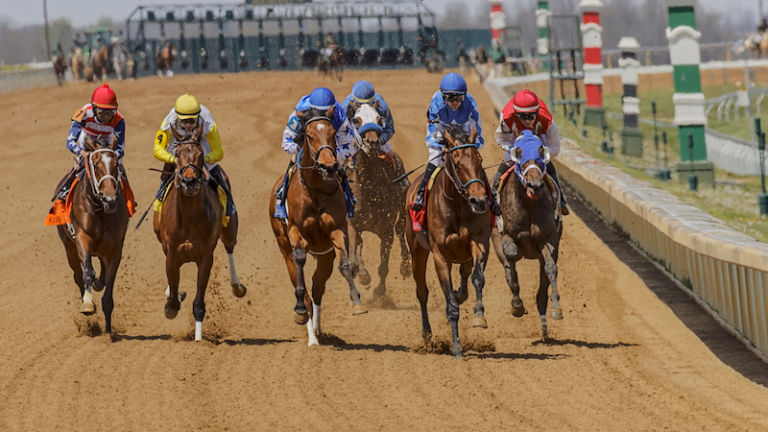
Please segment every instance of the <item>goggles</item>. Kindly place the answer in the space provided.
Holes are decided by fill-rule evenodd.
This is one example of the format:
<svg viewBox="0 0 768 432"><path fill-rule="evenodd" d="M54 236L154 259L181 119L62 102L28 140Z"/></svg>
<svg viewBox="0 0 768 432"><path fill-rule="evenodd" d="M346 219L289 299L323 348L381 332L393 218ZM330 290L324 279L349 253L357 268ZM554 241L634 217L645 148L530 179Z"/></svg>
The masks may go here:
<svg viewBox="0 0 768 432"><path fill-rule="evenodd" d="M529 120L533 120L535 119L537 114L532 112L525 112L521 113L516 113L516 115L519 119L524 121Z"/></svg>
<svg viewBox="0 0 768 432"><path fill-rule="evenodd" d="M454 93L449 93L447 94L443 94L443 97L445 101L450 102L463 102L465 98L464 94Z"/></svg>

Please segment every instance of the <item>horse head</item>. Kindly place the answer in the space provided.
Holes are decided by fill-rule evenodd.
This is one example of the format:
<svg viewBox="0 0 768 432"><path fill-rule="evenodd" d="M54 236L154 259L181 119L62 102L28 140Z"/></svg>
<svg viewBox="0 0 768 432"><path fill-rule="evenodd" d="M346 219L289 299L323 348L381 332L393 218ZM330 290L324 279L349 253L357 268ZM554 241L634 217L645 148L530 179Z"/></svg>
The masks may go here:
<svg viewBox="0 0 768 432"><path fill-rule="evenodd" d="M204 178L208 178L208 174L204 166L204 155L200 140L204 129L199 120L196 128L190 133L182 133L178 129L185 130L182 128L178 128L173 124L170 129L177 142L175 153L177 159L177 168L174 183L175 187L180 188L184 195L189 197L197 195L200 190Z"/></svg>
<svg viewBox="0 0 768 432"><path fill-rule="evenodd" d="M377 100L373 105L367 104L359 104L352 118L352 123L357 129L362 140L361 148L368 156L376 156L380 153L380 149L383 143L381 141L383 121L378 112L379 103Z"/></svg>
<svg viewBox="0 0 768 432"><path fill-rule="evenodd" d="M470 137L459 125L450 125L443 133L443 140L448 152L446 159L447 174L451 179L459 192L465 199L473 212L478 214L487 212L489 205L485 182L485 174L482 167L482 158L477 147L474 143L478 132L475 128Z"/></svg>
<svg viewBox="0 0 768 432"><path fill-rule="evenodd" d="M550 158L549 150L544 146L539 138L526 130L515 142L514 147L511 153L512 159L515 163L515 171L516 175L525 189L526 195L529 198L535 200L545 192L546 184L544 178L547 164Z"/></svg>
<svg viewBox="0 0 768 432"><path fill-rule="evenodd" d="M117 152L117 137L113 137L111 141L105 136L100 136L93 138L86 135L84 142L84 148L87 152L86 159L86 172L93 196L98 199L101 206L105 213L111 214L116 211L117 200L120 184L119 180L121 176Z"/></svg>
<svg viewBox="0 0 768 432"><path fill-rule="evenodd" d="M296 113L302 124L299 135L303 142L302 150L303 154L302 158L311 157L312 166L299 166L303 168L314 168L319 171L324 181L328 183L336 182L339 165L336 154L336 130L332 125L331 120L334 114L334 106L326 111L312 109L308 111Z"/></svg>

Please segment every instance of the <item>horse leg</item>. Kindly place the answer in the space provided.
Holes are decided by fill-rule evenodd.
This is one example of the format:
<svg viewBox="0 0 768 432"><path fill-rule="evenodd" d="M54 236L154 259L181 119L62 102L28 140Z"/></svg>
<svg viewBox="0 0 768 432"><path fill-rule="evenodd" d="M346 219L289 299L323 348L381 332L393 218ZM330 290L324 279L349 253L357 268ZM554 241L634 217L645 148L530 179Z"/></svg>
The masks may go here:
<svg viewBox="0 0 768 432"><path fill-rule="evenodd" d="M354 264L353 265L358 280L364 285L369 285L371 282L371 278L364 261L363 254L363 248L364 242L361 233L354 229L350 231L350 243L352 247L351 249L354 255L351 260ZM354 241L352 240L354 236Z"/></svg>
<svg viewBox="0 0 768 432"><path fill-rule="evenodd" d="M405 230L407 217L403 208L401 210L395 225L395 234L399 240L401 257L400 272L402 277L405 278L412 274L412 268L411 261L407 247L407 243L405 237ZM405 201L404 197L396 202L400 203Z"/></svg>
<svg viewBox="0 0 768 432"><path fill-rule="evenodd" d="M383 297L386 293L386 281L389 269L389 261L392 245L394 238L391 229L387 228L385 234L380 237L380 262L378 270L379 279L379 283L377 287L374 291L374 295L378 297Z"/></svg>
<svg viewBox="0 0 768 432"><path fill-rule="evenodd" d="M353 314L355 315L367 313L367 310L361 301L359 292L356 288L354 281L347 251L347 237L343 230L338 229L331 232L330 235L331 240L336 253L339 257L339 270L346 280L349 286L350 294L350 298L353 303Z"/></svg>
<svg viewBox="0 0 768 432"><path fill-rule="evenodd" d="M456 294L453 291L451 276L451 264L447 262L443 256L436 249L432 251L434 256L434 264L446 301L446 316L451 328L452 334L452 352L455 358L463 358L463 350L460 342L458 330L458 323L460 312Z"/></svg>
<svg viewBox="0 0 768 432"><path fill-rule="evenodd" d="M73 272L74 276L74 280L77 285L79 289L81 298L83 297L85 291L83 277L83 273L82 268L80 263L80 259L76 247L71 243L65 243L65 248L69 265Z"/></svg>
<svg viewBox="0 0 768 432"><path fill-rule="evenodd" d="M181 305L181 301L187 296L184 293L180 294L178 290L180 277L180 266L176 261L175 256L171 253L166 253L166 272L168 284L166 291L167 300L165 306L165 315L167 319L174 319L177 315Z"/></svg>
<svg viewBox="0 0 768 432"><path fill-rule="evenodd" d="M105 333L112 334L112 313L114 306L114 301L113 297L114 289L114 284L121 259L122 250L117 252L117 256L107 261L106 266L102 260L102 273L105 277L104 282L106 289L102 297L102 307L105 318Z"/></svg>
<svg viewBox="0 0 768 432"><path fill-rule="evenodd" d="M233 293L236 297L241 298L246 294L247 290L245 286L241 282L236 270L234 255L234 248L236 244L238 221L236 212L230 217L230 222L227 227L223 228L221 238L228 256L230 275L230 283Z"/></svg>
<svg viewBox="0 0 768 432"><path fill-rule="evenodd" d="M195 341L199 341L202 340L202 325L206 310L205 307L205 295L213 262L213 250L205 256L197 263L198 267L196 296L193 301L193 314L195 321Z"/></svg>
<svg viewBox="0 0 768 432"><path fill-rule="evenodd" d="M504 261L505 277L513 297L511 301L512 313L514 317L521 317L527 313L522 300L519 295L520 289L516 267L516 263L519 259L519 252L517 246L514 241L509 235L505 234L501 240L501 248L503 252Z"/></svg>
<svg viewBox="0 0 768 432"><path fill-rule="evenodd" d="M93 290L99 292L103 290L105 286L105 264L103 259L99 258L100 266L100 274L98 278L94 280L93 286Z"/></svg>
<svg viewBox="0 0 768 432"><path fill-rule="evenodd" d="M460 305L466 301L468 297L468 282L472 269L472 264L468 262L460 264L460 285L459 290L457 296L457 300Z"/></svg>
<svg viewBox="0 0 768 432"><path fill-rule="evenodd" d="M307 321L308 341L308 346L316 345L319 343L317 337L322 333L321 326L321 310L322 298L324 294L326 283L333 270L334 253L329 253L316 257L317 265L312 279L313 283L312 290L312 319Z"/></svg>
<svg viewBox="0 0 768 432"><path fill-rule="evenodd" d="M91 246L90 238L81 233L76 238L77 250L81 268L83 281L81 313L88 315L95 313L96 308L93 302L92 286L95 278L95 272L92 265Z"/></svg>
<svg viewBox="0 0 768 432"><path fill-rule="evenodd" d="M487 321L484 315L484 306L482 300L482 294L485 282L484 271L487 260L487 256L488 244L479 244L472 241L472 250L474 266L474 270L472 276L472 282L476 292L476 301L474 307L474 316L473 327L488 328Z"/></svg>
<svg viewBox="0 0 768 432"><path fill-rule="evenodd" d="M553 245L548 243L543 247L541 252L544 260L542 268L546 276L548 284L552 287L550 298L552 305L550 315L553 319L558 320L563 319L562 308L559 302L560 298L557 286L557 275L558 271L557 267L558 249L558 245Z"/></svg>

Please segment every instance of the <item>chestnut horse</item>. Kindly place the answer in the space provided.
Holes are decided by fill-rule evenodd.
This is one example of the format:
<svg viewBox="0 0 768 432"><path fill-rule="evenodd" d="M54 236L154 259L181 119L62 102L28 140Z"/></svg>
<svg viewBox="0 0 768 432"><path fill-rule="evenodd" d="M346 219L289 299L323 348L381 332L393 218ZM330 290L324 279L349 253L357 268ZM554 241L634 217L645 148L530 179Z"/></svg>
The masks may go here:
<svg viewBox="0 0 768 432"><path fill-rule="evenodd" d="M446 314L452 333L452 353L458 358L464 356L458 333L459 307L468 297L467 281L471 273L476 295L473 326L487 328L482 299L482 292L485 282L484 271L487 260L491 223L491 216L485 174L482 167L482 158L474 142L477 134L476 129L468 141L466 133L458 125L450 125L443 134L445 150L443 168L434 176L434 184L425 202L426 223L422 225L426 231L416 232L413 227L412 216L409 210L409 222L406 227L406 237L411 253L413 273L417 288L417 296L420 303L422 322L422 335L425 342L429 342L432 335L427 312L428 290L426 283L426 271L428 255L432 252L437 275L447 303ZM460 264L461 283L458 292L454 291L451 273L453 263ZM418 178L409 188L405 205L409 209L420 183Z"/></svg>
<svg viewBox="0 0 768 432"><path fill-rule="evenodd" d="M404 236L407 214L402 205L405 199L405 190L401 184L393 184L391 180L403 173L394 171L390 162L384 159L381 152L382 120L377 110L378 102L373 105L365 104L360 105L351 117L353 123L361 133L362 142L360 151L356 153L351 185L357 200L356 216L350 220L352 230L349 230L351 263L359 281L366 286L372 281L363 261L363 240L361 234L366 231L374 234L380 238L380 260L378 270L379 282L374 291L375 296L380 297L385 296L390 254L395 234L399 240L401 252L400 273L405 278L411 274L409 255ZM400 167L403 163L398 155L393 153L392 157L397 158Z"/></svg>
<svg viewBox="0 0 768 432"><path fill-rule="evenodd" d="M97 52L91 55L91 66L93 73L93 80L98 80L105 81L107 78L107 70L109 63L110 59L109 52L109 45L102 45Z"/></svg>
<svg viewBox="0 0 768 432"><path fill-rule="evenodd" d="M513 316L520 317L527 313L519 294L520 289L515 263L523 258L536 259L540 262L539 289L537 295L537 304L541 322L542 339L546 341L548 337L547 321L546 316L548 287L552 286L550 297L552 304L550 314L552 318L558 320L562 319L562 309L559 303L559 295L556 281L559 244L563 229L561 216L559 212L559 190L552 179L544 174L549 160L549 151L534 134L525 134L516 140L511 159L516 163L507 181L502 184L500 195L502 210L503 226L501 235L494 229L493 238L495 251L505 270L506 279L513 296L511 303Z"/></svg>
<svg viewBox="0 0 768 432"><path fill-rule="evenodd" d="M59 236L65 248L69 264L74 274L75 281L79 288L82 301L80 312L86 315L96 313L92 290L100 291L106 287L102 300L102 307L105 318L105 333L112 333L111 318L114 304L113 291L116 276L121 259L124 240L129 218L126 202L121 186L122 174L116 151L117 139L108 144L105 138L98 138L95 142L86 136L84 148L87 152L85 162L86 169L73 186L70 197L72 204L71 216L72 224L70 228L65 225L57 225ZM96 279L92 261L93 256L99 257L101 275Z"/></svg>
<svg viewBox="0 0 768 432"><path fill-rule="evenodd" d="M53 62L53 67L56 77L58 85L61 86L64 81L67 67L67 63L65 57L61 52L54 57Z"/></svg>
<svg viewBox="0 0 768 432"><path fill-rule="evenodd" d="M181 265L187 262L195 262L198 268L196 294L193 304L193 314L195 321L195 341L202 340L202 324L205 314L205 294L214 258L213 254L219 239L223 242L229 259L230 283L235 297L243 297L246 293L246 287L242 285L236 271L233 252L237 241L238 219L237 211L232 214L226 227L222 228L222 214L223 210L216 191L209 185L210 177L205 167L203 150L200 141L203 128L200 124L193 133L183 137L171 126L171 130L177 142L175 153L178 159L173 181L163 202L160 212L154 212L153 226L166 258L165 265L168 284L166 295L165 315L169 319L175 318L186 295L178 292ZM224 173L224 178L229 186L229 180Z"/></svg>
<svg viewBox="0 0 768 432"><path fill-rule="evenodd" d="M297 159L297 174L290 179L286 200L288 221L274 217L276 205L275 193L283 181L282 177L273 185L269 206L270 223L287 267L291 281L295 289L296 304L294 308L294 319L300 325L306 323L308 335L308 346L319 344L317 338L321 333L320 312L326 283L332 272L335 255L339 257L339 270L349 285L350 297L353 303L353 315L367 312L360 299L360 295L355 286L352 270L348 255L347 221L345 200L339 178L339 165L336 152L336 132L331 123L334 106L327 111L311 110L298 114L301 122L299 134L295 141L303 143ZM306 288L304 274L307 253L314 255L318 263L312 278L312 291L311 296Z"/></svg>
<svg viewBox="0 0 768 432"><path fill-rule="evenodd" d="M73 77L74 82L78 82L84 77L85 71L85 62L83 52L80 47L75 47L72 52L70 60Z"/></svg>
<svg viewBox="0 0 768 432"><path fill-rule="evenodd" d="M169 42L162 47L156 54L157 73L160 78L165 74L168 78L172 78L173 76L172 66L177 53L174 42Z"/></svg>

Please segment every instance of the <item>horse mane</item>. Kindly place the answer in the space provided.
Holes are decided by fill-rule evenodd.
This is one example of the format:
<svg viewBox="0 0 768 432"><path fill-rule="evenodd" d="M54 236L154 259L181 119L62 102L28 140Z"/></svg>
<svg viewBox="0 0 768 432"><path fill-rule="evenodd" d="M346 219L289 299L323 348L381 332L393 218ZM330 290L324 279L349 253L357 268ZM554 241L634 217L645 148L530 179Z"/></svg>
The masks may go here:
<svg viewBox="0 0 768 432"><path fill-rule="evenodd" d="M453 137L454 141L462 143L467 143L469 137L468 135L461 126L455 124L451 124L446 126L442 135L443 135L438 142L444 146L449 146L448 140L445 137L445 133L449 134Z"/></svg>

